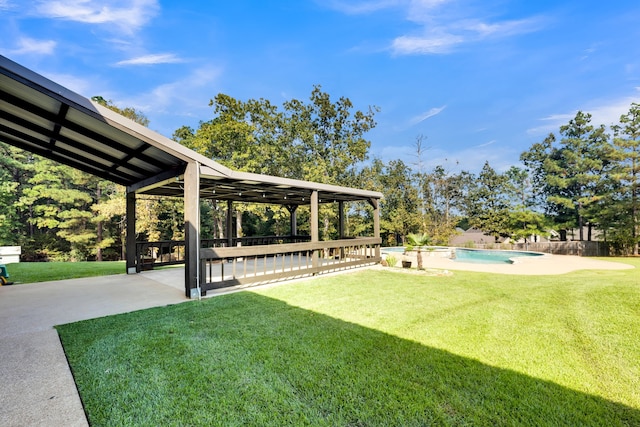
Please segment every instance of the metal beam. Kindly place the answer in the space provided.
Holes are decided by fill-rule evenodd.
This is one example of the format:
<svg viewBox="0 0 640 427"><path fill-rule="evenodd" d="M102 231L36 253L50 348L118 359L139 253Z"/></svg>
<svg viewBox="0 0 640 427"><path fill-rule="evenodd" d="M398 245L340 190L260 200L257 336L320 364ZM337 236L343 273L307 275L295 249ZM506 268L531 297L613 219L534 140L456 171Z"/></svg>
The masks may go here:
<svg viewBox="0 0 640 427"><path fill-rule="evenodd" d="M47 120L107 146L123 153L128 154L135 152L138 148L131 148L115 140L67 119L60 119L57 114L32 104L7 92L0 90L0 94L4 100L15 106ZM144 162L159 168L166 166L163 162L150 156L141 153L135 157ZM146 142L134 137L137 142L148 145Z"/></svg>
<svg viewBox="0 0 640 427"><path fill-rule="evenodd" d="M290 235L295 236L297 235L297 211L298 205L287 205L286 208L289 211L290 215Z"/></svg>
<svg viewBox="0 0 640 427"><path fill-rule="evenodd" d="M135 184L131 185L127 188L127 191L132 192L138 192L142 193L164 185L176 180L178 177L184 173L184 169L169 169L158 174L154 176L143 180Z"/></svg>

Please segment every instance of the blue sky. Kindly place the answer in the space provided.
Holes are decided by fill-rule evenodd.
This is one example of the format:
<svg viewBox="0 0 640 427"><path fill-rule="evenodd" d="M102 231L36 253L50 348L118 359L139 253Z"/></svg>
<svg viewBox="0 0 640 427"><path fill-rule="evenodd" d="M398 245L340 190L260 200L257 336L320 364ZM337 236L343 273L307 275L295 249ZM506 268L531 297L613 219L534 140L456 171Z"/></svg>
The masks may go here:
<svg viewBox="0 0 640 427"><path fill-rule="evenodd" d="M614 124L633 102L640 102L640 5L637 1L393 0L190 1L186 0L0 0L0 53L85 96L100 95L122 107L133 106L148 115L151 128L167 136L182 125L197 127L199 121L212 118L209 100L221 92L239 99L264 98L279 105L291 98L307 100L314 85L318 84L336 100L341 96L349 97L358 109L378 106L377 127L367 135L372 143L370 154L386 161L399 158L410 164L415 161L414 141L422 134L427 150L422 160L429 165L444 164L451 170L479 170L487 159L498 171L519 163L519 154L567 122L580 110L592 113L594 124Z"/></svg>

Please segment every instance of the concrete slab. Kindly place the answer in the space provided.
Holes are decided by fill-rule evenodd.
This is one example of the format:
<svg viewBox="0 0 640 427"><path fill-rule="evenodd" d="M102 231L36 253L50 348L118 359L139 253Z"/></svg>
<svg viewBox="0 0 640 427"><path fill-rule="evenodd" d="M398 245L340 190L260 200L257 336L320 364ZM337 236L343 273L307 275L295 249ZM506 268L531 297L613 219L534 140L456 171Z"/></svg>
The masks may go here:
<svg viewBox="0 0 640 427"><path fill-rule="evenodd" d="M428 269L433 269L470 271L500 274L527 275L558 275L580 270L620 270L636 268L631 265L619 262L601 260L585 257L566 255L552 255L548 254L538 257L527 257L519 258L514 264L490 264L458 262L451 259L438 256L429 256L423 252L423 268ZM414 254L411 258L414 268L417 264L417 258Z"/></svg>
<svg viewBox="0 0 640 427"><path fill-rule="evenodd" d="M76 321L187 301L183 289L162 283L171 281L167 273L150 272L140 275L120 275L0 287L0 402L0 425L13 427L24 426L84 426L88 425L75 384L57 334L52 326ZM184 269L171 272L174 277L184 277ZM154 273L164 279L160 281L154 280Z"/></svg>

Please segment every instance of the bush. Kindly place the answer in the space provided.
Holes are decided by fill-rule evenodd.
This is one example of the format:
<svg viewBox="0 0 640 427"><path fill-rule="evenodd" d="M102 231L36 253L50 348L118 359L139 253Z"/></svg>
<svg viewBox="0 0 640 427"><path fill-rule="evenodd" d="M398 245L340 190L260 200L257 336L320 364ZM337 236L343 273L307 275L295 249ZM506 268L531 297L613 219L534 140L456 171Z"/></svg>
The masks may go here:
<svg viewBox="0 0 640 427"><path fill-rule="evenodd" d="M395 267L397 260L395 256L391 255L387 255L386 257L386 261L389 267Z"/></svg>

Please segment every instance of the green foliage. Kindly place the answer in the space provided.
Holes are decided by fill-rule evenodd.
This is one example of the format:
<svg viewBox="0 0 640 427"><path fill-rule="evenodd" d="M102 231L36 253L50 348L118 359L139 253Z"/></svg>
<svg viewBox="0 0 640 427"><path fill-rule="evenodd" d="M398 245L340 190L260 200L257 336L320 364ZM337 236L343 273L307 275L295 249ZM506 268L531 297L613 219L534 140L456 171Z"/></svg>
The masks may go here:
<svg viewBox="0 0 640 427"><path fill-rule="evenodd" d="M372 106L367 112L353 111L353 104L348 98L342 97L335 101L318 86L314 86L308 103L295 99L284 102L281 108L264 99L243 101L224 94L218 94L210 103L214 110L214 119L201 123L197 131L184 126L174 133L174 140L233 169L251 172L339 185L355 185L358 179L360 164L367 159L370 143L363 135L375 126L374 115L377 109ZM250 232L258 229L267 234L276 234L289 229L288 218L283 207L239 206L237 229ZM322 206L320 214L322 226L320 232L323 239L336 238L335 226L337 215L335 207ZM260 223L273 225L266 230ZM243 227L243 221L252 222Z"/></svg>
<svg viewBox="0 0 640 427"><path fill-rule="evenodd" d="M385 239L385 244L396 243L401 243L406 235L417 230L420 226L420 216L418 210L418 191L412 183L410 169L400 160L391 161L386 165L377 158L365 173L374 182L373 186L384 193L384 198L381 203L381 234Z"/></svg>
<svg viewBox="0 0 640 427"><path fill-rule="evenodd" d="M611 231L609 236L613 243L621 247L627 247L630 254L638 255L638 248L640 241L640 104L632 103L628 113L620 117L620 124L613 127L614 131L614 137L613 144L615 148L614 157L616 161L612 176L616 183L613 194L608 198L603 217L603 228Z"/></svg>
<svg viewBox="0 0 640 427"><path fill-rule="evenodd" d="M389 267L395 267L398 261L398 260L395 256L391 255L387 255L385 259Z"/></svg>
<svg viewBox="0 0 640 427"><path fill-rule="evenodd" d="M609 175L612 165L612 150L604 126L594 127L591 123L591 115L579 111L574 119L560 128L561 141L559 147L554 146L555 136L550 134L543 143L534 145L530 151L522 154L521 158L533 173L537 182L542 185L547 212L552 214L557 225L564 228L579 228L581 241L583 240L582 227L585 219L596 218L600 201L605 197Z"/></svg>
<svg viewBox="0 0 640 427"><path fill-rule="evenodd" d="M496 241L501 237L509 236L510 232L509 223L510 205L508 199L508 195L507 176L497 173L486 161L482 170L469 190L467 194L466 212L469 219L470 226L481 230L494 237Z"/></svg>
<svg viewBox="0 0 640 427"><path fill-rule="evenodd" d="M456 225L479 228L497 238L527 239L533 235L546 235L554 227L564 239L568 230L579 229L582 240L583 224L590 231L596 228L617 252L638 254L640 238L639 192L640 154L640 105L634 103L613 129L612 141L603 126L592 126L590 114L580 112L564 126L520 155L525 168L513 167L501 174L486 163L478 176L465 171L455 173L446 165L438 165L430 170L425 169L423 135L416 139L417 160L413 169L400 160L366 162L370 145L364 134L375 127L375 107L359 112L348 98L333 99L317 85L307 101L292 99L278 106L265 99L238 100L220 93L211 102L214 117L194 130L185 126L176 130L173 139L234 169L381 191L381 235L385 245L402 244L409 233L426 233L434 244L446 245L456 232ZM57 164L0 142L0 244L21 245L29 259L102 259L105 252L113 259L124 255L125 212L124 189ZM183 203L179 200L144 197L138 201L137 238L150 240L183 239ZM284 206L234 205L238 235L281 235L289 233L289 213ZM371 235L373 209L365 202L347 204L345 222L348 236ZM222 237L227 206L213 200L202 201L202 237ZM320 214L320 235L323 240L338 238L336 204L322 204ZM149 119L133 108L120 108L100 96L92 100L146 126ZM299 234L309 233L309 210L304 207L298 208Z"/></svg>
<svg viewBox="0 0 640 427"><path fill-rule="evenodd" d="M464 171L454 175L442 165L438 165L430 172L425 174L420 181L420 192L424 209L425 218L422 231L432 236L433 243L441 245L448 245L450 240L456 233L456 225L460 219L460 215L464 208L466 192L472 181L472 175Z"/></svg>
<svg viewBox="0 0 640 427"><path fill-rule="evenodd" d="M430 245L431 239L429 235L422 233L423 234L411 233L407 235L407 242L411 245L417 248L418 252L425 246Z"/></svg>
<svg viewBox="0 0 640 427"><path fill-rule="evenodd" d="M417 266L418 270L422 270L423 268L422 256L421 252L423 248L431 243L431 237L426 234L422 233L422 234L411 233L407 235L407 240L409 244L416 248L417 252Z"/></svg>
<svg viewBox="0 0 640 427"><path fill-rule="evenodd" d="M138 111L134 108L130 107L121 108L117 106L110 100L106 100L101 96L93 96L91 100L111 110L116 112L125 117L136 122L141 125L147 127L149 124L149 120L142 112Z"/></svg>

